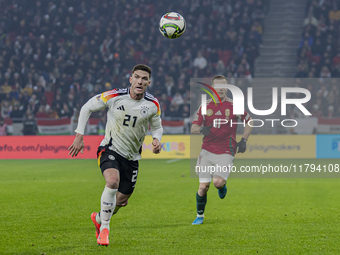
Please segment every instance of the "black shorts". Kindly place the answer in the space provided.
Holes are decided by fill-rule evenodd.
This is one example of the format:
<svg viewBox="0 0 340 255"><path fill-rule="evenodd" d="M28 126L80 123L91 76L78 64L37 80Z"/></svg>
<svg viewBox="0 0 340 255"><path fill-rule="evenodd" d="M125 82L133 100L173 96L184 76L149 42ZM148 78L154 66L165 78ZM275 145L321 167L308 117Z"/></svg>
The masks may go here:
<svg viewBox="0 0 340 255"><path fill-rule="evenodd" d="M138 160L134 161L126 159L114 151L107 148L110 146L99 146L97 151L98 165L101 169L102 173L109 168L114 168L118 170L120 175L120 179L118 191L124 194L128 195L133 193L135 186L137 178L138 172L138 166L139 168Z"/></svg>

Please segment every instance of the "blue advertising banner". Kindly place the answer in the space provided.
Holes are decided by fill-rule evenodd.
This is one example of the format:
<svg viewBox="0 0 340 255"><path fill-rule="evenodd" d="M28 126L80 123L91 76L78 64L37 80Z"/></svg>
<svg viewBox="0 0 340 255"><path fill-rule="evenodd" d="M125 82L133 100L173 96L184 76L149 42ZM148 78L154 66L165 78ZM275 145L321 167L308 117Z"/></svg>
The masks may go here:
<svg viewBox="0 0 340 255"><path fill-rule="evenodd" d="M317 135L316 140L316 157L319 158L340 158L340 134L338 135Z"/></svg>

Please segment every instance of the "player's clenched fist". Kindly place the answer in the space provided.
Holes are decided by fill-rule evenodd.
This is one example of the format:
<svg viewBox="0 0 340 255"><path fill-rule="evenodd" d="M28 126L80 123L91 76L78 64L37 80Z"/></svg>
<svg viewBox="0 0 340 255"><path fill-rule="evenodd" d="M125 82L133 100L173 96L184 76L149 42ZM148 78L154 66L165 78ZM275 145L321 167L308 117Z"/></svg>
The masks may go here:
<svg viewBox="0 0 340 255"><path fill-rule="evenodd" d="M211 130L210 130L213 126L212 124L211 126L203 127L200 128L200 133L201 133L205 136L209 135L211 132Z"/></svg>
<svg viewBox="0 0 340 255"><path fill-rule="evenodd" d="M238 153L244 153L246 150L246 143L248 141L244 138L243 137L239 143L237 143L237 146L236 151L238 148Z"/></svg>

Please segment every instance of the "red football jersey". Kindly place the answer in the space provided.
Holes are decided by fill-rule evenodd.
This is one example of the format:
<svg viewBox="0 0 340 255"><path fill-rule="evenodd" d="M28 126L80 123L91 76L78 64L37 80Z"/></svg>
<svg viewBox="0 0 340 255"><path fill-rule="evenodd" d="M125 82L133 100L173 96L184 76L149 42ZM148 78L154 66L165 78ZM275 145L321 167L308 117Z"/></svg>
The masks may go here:
<svg viewBox="0 0 340 255"><path fill-rule="evenodd" d="M202 148L212 153L217 154L229 154L234 156L236 152L236 143L237 145L236 136L237 126L242 125L250 120L250 115L245 111L243 115L233 115L233 102L230 98L221 103L218 102L216 106L212 100L207 100L207 113L203 116L201 113L201 106L199 109L193 123L202 126L209 126L213 125L215 119L225 119L229 122L225 124L219 124L217 128L213 127L210 129L211 133L204 137ZM235 123L242 123L242 124L237 124Z"/></svg>

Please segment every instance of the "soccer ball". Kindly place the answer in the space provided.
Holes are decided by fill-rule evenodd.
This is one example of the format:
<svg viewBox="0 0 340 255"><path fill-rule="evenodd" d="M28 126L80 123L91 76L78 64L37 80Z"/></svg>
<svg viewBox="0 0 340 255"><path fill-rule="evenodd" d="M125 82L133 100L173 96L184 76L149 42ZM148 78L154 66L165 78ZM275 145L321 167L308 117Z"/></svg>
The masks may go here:
<svg viewBox="0 0 340 255"><path fill-rule="evenodd" d="M175 12L169 12L171 13L167 13L161 17L159 25L159 29L163 36L171 39L175 39L180 37L184 32L186 28L186 23L184 17L179 14Z"/></svg>

